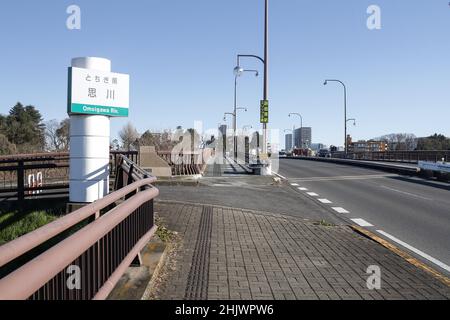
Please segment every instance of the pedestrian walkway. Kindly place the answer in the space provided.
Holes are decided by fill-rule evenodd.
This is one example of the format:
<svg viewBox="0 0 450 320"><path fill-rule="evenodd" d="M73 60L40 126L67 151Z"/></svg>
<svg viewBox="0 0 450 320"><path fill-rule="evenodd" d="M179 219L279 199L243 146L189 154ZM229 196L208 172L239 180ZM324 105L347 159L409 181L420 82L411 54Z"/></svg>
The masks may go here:
<svg viewBox="0 0 450 320"><path fill-rule="evenodd" d="M235 175L248 175L252 174L252 171L242 164L237 163L233 158L228 157L223 158L215 158L213 162L208 164L204 176L207 177L232 176Z"/></svg>
<svg viewBox="0 0 450 320"><path fill-rule="evenodd" d="M160 201L155 204L156 213L170 230L178 232L179 237L177 249L169 255L155 284L151 297L155 299L337 299L450 299L450 287L387 249L355 232L347 226L332 226L325 224L309 222L300 218L242 209L167 201ZM365 273L370 265L381 270L380 289L369 290L367 283L370 274Z"/></svg>

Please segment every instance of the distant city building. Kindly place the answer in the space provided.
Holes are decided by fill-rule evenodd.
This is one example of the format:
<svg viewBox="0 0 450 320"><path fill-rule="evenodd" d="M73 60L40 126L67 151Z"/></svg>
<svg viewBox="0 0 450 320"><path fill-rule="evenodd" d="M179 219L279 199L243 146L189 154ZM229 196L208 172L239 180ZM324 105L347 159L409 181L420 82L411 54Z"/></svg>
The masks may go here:
<svg viewBox="0 0 450 320"><path fill-rule="evenodd" d="M224 124L219 127L219 131L221 136L226 136L227 130L227 126L228 125Z"/></svg>
<svg viewBox="0 0 450 320"><path fill-rule="evenodd" d="M325 144L319 143L312 143L310 147L312 150L317 151L321 150L322 149L327 149L327 146Z"/></svg>
<svg viewBox="0 0 450 320"><path fill-rule="evenodd" d="M292 149L292 134L286 134L285 137L285 150L287 150L287 151Z"/></svg>
<svg viewBox="0 0 450 320"><path fill-rule="evenodd" d="M299 128L294 131L294 147L299 148L307 148L311 147L312 141L312 131L311 127L302 127L304 128Z"/></svg>
<svg viewBox="0 0 450 320"><path fill-rule="evenodd" d="M364 140L360 140L356 142L353 142L351 137L350 134L347 138L348 152L353 153L374 152L383 152L388 150L388 145L386 141Z"/></svg>

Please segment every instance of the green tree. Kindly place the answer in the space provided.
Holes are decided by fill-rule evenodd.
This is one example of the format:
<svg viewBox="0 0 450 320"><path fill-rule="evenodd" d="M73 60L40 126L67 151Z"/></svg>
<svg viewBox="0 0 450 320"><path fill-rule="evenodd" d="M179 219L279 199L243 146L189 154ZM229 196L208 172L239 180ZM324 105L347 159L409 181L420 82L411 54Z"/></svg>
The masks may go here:
<svg viewBox="0 0 450 320"><path fill-rule="evenodd" d="M158 144L158 137L149 130L148 130L144 132L139 139L139 144L142 146L153 146L157 147L159 143Z"/></svg>
<svg viewBox="0 0 450 320"><path fill-rule="evenodd" d="M14 144L10 143L8 139L2 134L0 134L0 155L10 155L16 153L16 147Z"/></svg>
<svg viewBox="0 0 450 320"><path fill-rule="evenodd" d="M450 150L450 138L448 138L441 134L434 134L434 135L424 138L420 138L418 141L417 150Z"/></svg>
<svg viewBox="0 0 450 320"><path fill-rule="evenodd" d="M42 117L39 111L35 107L30 105L25 107L19 102L11 109L8 116L3 121L3 132L7 138L11 143L15 144L19 152L26 152L43 151L45 144L45 126L42 122Z"/></svg>

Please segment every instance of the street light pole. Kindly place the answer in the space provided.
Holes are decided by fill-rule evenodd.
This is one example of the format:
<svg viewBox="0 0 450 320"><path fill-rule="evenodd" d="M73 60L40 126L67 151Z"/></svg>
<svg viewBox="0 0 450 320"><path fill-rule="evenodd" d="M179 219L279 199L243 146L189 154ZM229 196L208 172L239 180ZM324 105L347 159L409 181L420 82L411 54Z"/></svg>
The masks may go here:
<svg viewBox="0 0 450 320"><path fill-rule="evenodd" d="M344 117L345 133L344 131L345 138L345 142L344 146L345 150L345 154L347 154L347 148L348 150L347 141L347 98L347 90L346 86L342 81L335 79L327 80L325 80L324 85L327 85L328 82L337 82L341 84L343 86L344 90Z"/></svg>
<svg viewBox="0 0 450 320"><path fill-rule="evenodd" d="M256 55L238 54L237 59L237 66L240 67L240 58L242 57L253 58L257 59L263 63L264 67L263 93L263 99L264 101L268 100L268 96L269 92L268 91L269 87L268 82L268 61L269 57L268 53L269 43L269 37L268 33L269 27L269 5L268 0L265 0L265 4L264 27L264 59ZM268 128L267 123L263 123L263 140L262 153L266 154L268 150L267 145L267 130Z"/></svg>
<svg viewBox="0 0 450 320"><path fill-rule="evenodd" d="M233 141L234 145L233 149L233 156L235 161L237 161L237 138L236 134L237 128L237 108L238 110L237 103L237 80L243 73L247 72L251 72L255 73L256 78L259 74L260 73L256 70L246 70L242 68L238 65L234 70L235 77L234 86L234 107L233 128Z"/></svg>
<svg viewBox="0 0 450 320"><path fill-rule="evenodd" d="M265 0L265 16L264 39L264 89L263 100L268 100L268 63L269 59L268 54L268 47L269 43L268 30L269 16L268 12L269 12L268 0ZM263 123L263 154L267 154L267 123Z"/></svg>

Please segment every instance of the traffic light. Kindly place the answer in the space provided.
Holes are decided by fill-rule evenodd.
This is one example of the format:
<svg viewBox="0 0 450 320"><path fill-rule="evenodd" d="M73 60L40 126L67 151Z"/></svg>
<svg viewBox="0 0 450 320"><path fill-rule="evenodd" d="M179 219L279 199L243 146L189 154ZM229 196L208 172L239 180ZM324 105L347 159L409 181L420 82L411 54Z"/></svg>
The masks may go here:
<svg viewBox="0 0 450 320"><path fill-rule="evenodd" d="M260 109L260 122L263 123L268 123L269 121L269 101L267 100L261 100Z"/></svg>

